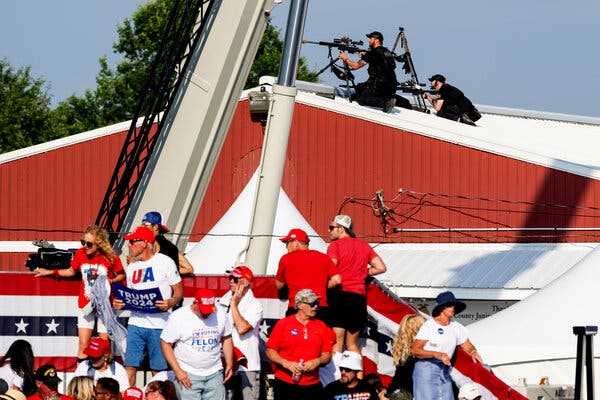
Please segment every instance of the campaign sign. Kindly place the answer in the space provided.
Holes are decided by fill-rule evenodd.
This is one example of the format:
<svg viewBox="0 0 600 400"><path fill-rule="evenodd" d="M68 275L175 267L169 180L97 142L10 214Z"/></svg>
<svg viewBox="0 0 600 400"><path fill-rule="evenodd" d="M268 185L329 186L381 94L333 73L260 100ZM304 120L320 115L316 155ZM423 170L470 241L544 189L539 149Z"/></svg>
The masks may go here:
<svg viewBox="0 0 600 400"><path fill-rule="evenodd" d="M113 284L113 292L118 299L122 300L125 304L124 310L129 310L146 313L157 313L162 311L155 307L154 303L159 300L163 300L161 293L159 288L153 288L149 289L137 290L125 287L119 284Z"/></svg>

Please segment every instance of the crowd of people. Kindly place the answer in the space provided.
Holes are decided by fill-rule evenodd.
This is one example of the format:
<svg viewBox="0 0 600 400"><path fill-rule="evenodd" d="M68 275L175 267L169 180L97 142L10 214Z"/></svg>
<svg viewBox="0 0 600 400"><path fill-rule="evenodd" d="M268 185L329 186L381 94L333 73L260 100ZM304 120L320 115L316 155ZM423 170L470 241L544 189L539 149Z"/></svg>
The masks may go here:
<svg viewBox="0 0 600 400"><path fill-rule="evenodd" d="M350 215L336 215L329 225L330 242L326 254L309 248L310 238L303 230L295 228L280 239L288 252L280 259L275 281L277 288L287 295L287 315L277 321L261 350L260 325L263 319L263 306L251 290L255 275L248 265L239 265L227 272L229 290L219 298L214 290L206 288L196 290L192 304L182 306L183 290L181 274L191 272L191 265L163 235L167 230L159 213L150 211L136 229L125 236L129 249L125 267L109 247L107 231L96 226L87 227L69 269L54 270L38 269L37 276L69 277L80 274L81 290L78 300L79 361L65 395L57 390L61 381L54 366L44 365L35 370L32 346L25 340L16 340L0 360L0 393L5 388L0 400L188 400L257 399L265 397L265 361L269 361L274 378L272 383L274 400L317 399L346 400L382 400L394 398L412 398L419 400L456 398L450 376L451 360L456 348L460 347L477 360L481 360L464 327L452 318L466 307L449 292L440 293L430 319L418 314L407 316L401 323L393 348L393 358L397 368L392 384L386 389L376 374L364 376L360 336L367 323L367 278L386 272L386 265L369 244L356 236ZM108 333L113 331L91 305L90 288L98 282L108 285L121 282L133 290L156 290L160 295L148 311L132 310L127 326L126 349L121 363L115 359ZM144 360L154 376L142 392L137 386L137 371L145 365ZM468 392L463 388L463 399L472 400L480 396L476 388ZM124 299L114 298L111 303L116 311L127 307ZM91 337L94 326L99 336Z"/></svg>

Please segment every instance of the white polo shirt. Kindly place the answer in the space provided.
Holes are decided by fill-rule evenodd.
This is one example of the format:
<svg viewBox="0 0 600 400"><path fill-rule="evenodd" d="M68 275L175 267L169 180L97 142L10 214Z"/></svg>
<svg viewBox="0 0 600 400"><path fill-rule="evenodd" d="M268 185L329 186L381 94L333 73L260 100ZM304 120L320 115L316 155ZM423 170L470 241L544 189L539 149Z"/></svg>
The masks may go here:
<svg viewBox="0 0 600 400"><path fill-rule="evenodd" d="M240 336L234 325L230 304L232 295L232 291L228 291L218 302L218 307L227 313L229 323L232 328L232 338L234 346L238 348L245 356L247 360L247 368L240 365L238 370L243 371L260 371L261 366L259 348L259 336L260 330L259 326L263 317L263 307L259 300L255 298L251 289L249 289L242 298L238 306L241 315L253 328L245 334Z"/></svg>

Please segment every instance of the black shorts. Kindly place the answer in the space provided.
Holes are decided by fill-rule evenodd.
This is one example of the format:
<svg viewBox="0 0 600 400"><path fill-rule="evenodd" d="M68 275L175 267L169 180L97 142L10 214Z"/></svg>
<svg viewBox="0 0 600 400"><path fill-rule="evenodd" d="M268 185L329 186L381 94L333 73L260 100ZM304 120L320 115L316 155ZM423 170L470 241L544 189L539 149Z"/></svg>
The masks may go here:
<svg viewBox="0 0 600 400"><path fill-rule="evenodd" d="M276 378L273 383L274 395L274 400L319 400L323 399L323 389L321 384L303 386L287 383Z"/></svg>
<svg viewBox="0 0 600 400"><path fill-rule="evenodd" d="M329 314L328 318L331 326L345 329L351 333L359 332L366 326L367 320L367 306L366 297L356 293L341 291L331 291L328 298L329 306Z"/></svg>

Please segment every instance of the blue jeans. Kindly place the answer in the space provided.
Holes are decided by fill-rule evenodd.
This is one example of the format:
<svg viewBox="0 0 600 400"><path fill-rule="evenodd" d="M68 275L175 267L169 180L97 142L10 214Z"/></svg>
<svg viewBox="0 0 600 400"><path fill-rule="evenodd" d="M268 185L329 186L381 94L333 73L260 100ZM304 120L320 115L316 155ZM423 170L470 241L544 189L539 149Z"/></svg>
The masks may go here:
<svg viewBox="0 0 600 400"><path fill-rule="evenodd" d="M416 361L413 373L413 400L454 400L450 375L450 367L435 359L425 359Z"/></svg>
<svg viewBox="0 0 600 400"><path fill-rule="evenodd" d="M200 376L191 374L188 372L187 374L192 383L192 387L188 389L184 387L176 380L175 385L178 396L181 400L225 400L225 387L223 383L223 371L220 370L213 374L206 376Z"/></svg>
<svg viewBox="0 0 600 400"><path fill-rule="evenodd" d="M155 371L162 371L168 369L168 366L161 351L160 340L161 329L151 329L129 325L128 328L126 352L124 362L126 366L131 367L139 368L144 358L146 347L148 351L150 368Z"/></svg>

